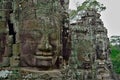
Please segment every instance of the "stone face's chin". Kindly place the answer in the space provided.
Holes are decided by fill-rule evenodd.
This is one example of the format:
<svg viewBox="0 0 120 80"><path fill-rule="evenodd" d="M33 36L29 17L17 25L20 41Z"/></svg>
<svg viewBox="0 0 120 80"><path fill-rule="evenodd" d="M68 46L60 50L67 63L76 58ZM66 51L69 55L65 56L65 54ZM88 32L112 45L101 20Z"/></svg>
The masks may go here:
<svg viewBox="0 0 120 80"><path fill-rule="evenodd" d="M52 65L52 60L41 60L40 58L36 58L36 66L39 67L51 67Z"/></svg>

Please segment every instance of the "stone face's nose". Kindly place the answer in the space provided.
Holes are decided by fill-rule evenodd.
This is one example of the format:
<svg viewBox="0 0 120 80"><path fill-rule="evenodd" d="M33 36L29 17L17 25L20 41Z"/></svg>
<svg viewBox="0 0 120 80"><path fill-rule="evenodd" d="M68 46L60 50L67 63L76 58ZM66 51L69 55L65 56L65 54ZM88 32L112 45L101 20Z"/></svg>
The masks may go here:
<svg viewBox="0 0 120 80"><path fill-rule="evenodd" d="M52 46L50 45L50 41L48 37L49 36L44 36L43 38L42 36L41 42L38 44L37 49L40 51L51 51L52 50Z"/></svg>
<svg viewBox="0 0 120 80"><path fill-rule="evenodd" d="M51 53L52 49L52 45L51 47L50 42L48 36L43 36L41 39L41 40L37 47L37 51L35 56L36 60L36 66L41 67L48 67L52 66L52 61L53 57L52 56L52 51Z"/></svg>

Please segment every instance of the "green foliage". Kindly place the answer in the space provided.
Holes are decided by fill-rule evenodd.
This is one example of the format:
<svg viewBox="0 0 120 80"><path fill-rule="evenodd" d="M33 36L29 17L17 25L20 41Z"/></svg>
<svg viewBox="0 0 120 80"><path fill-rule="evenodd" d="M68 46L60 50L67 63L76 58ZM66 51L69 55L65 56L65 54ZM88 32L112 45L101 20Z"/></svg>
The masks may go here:
<svg viewBox="0 0 120 80"><path fill-rule="evenodd" d="M76 10L72 10L69 15L71 18L72 19L77 15L77 11Z"/></svg>
<svg viewBox="0 0 120 80"><path fill-rule="evenodd" d="M119 48L116 46L111 46L111 52L110 56L112 60L113 66L114 69L116 73L120 74L120 48Z"/></svg>
<svg viewBox="0 0 120 80"><path fill-rule="evenodd" d="M94 0L87 0L83 2L82 5L77 7L77 11L85 10L89 10L93 9L99 12L100 12L106 9L106 8L102 3L101 5L98 1Z"/></svg>
<svg viewBox="0 0 120 80"><path fill-rule="evenodd" d="M120 50L117 50L119 49L115 46L111 46L111 57L112 59L116 59L117 56L120 51Z"/></svg>
<svg viewBox="0 0 120 80"><path fill-rule="evenodd" d="M110 39L111 44L113 44L118 47L120 48L120 36L114 35L116 36L111 36Z"/></svg>
<svg viewBox="0 0 120 80"><path fill-rule="evenodd" d="M96 0L85 0L82 4L77 7L77 10L73 10L70 12L70 16L72 20L77 14L78 16L78 12L86 10L96 10L98 12L104 11L106 8L103 4L100 3Z"/></svg>

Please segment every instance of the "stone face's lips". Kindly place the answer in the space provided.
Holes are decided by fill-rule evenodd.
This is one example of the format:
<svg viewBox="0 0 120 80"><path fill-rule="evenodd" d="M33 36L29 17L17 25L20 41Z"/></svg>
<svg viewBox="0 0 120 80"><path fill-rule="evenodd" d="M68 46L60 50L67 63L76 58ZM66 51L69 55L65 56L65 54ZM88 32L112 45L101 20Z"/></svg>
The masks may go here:
<svg viewBox="0 0 120 80"><path fill-rule="evenodd" d="M52 56L54 54L50 52L45 52L39 51L41 52L36 52L36 54L34 55L39 56Z"/></svg>
<svg viewBox="0 0 120 80"><path fill-rule="evenodd" d="M37 51L39 52L36 52L35 56L34 56L36 60L36 66L41 67L48 67L52 66L53 57L53 53L49 52Z"/></svg>
<svg viewBox="0 0 120 80"><path fill-rule="evenodd" d="M55 49L55 51L53 51L50 49L41 49L41 46L39 49L38 47L36 53L34 53L35 65L36 66L40 68L46 68L44 69L50 68L55 65L57 59L56 55L57 57L57 53Z"/></svg>
<svg viewBox="0 0 120 80"><path fill-rule="evenodd" d="M37 55L36 60L36 66L41 67L48 67L52 66L52 57L46 57L40 56L38 57Z"/></svg>
<svg viewBox="0 0 120 80"><path fill-rule="evenodd" d="M47 60L52 60L53 57L51 56L35 56L35 58L40 60L44 60L49 61Z"/></svg>

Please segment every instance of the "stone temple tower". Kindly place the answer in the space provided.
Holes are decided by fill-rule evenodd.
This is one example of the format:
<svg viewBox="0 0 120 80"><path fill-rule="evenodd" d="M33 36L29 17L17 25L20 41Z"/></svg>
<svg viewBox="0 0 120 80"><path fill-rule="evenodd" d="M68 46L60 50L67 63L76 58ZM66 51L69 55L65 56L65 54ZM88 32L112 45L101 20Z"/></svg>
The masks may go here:
<svg viewBox="0 0 120 80"><path fill-rule="evenodd" d="M109 39L107 35L107 30L104 26L104 25L101 19L100 18L100 14L95 10L84 10L80 16L81 16L81 19L77 19L79 20L74 23L71 23L71 27L70 28L72 33L71 36L71 44L72 46L71 59L74 60L73 64L77 66L76 69L78 69L76 73L78 73L81 78L79 79L82 80L116 80L113 73L112 68L112 66L111 61L109 57L110 52Z"/></svg>

